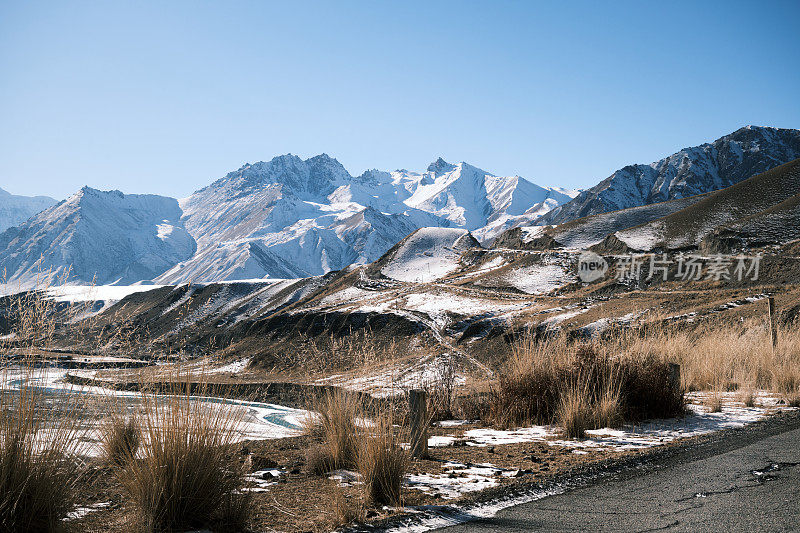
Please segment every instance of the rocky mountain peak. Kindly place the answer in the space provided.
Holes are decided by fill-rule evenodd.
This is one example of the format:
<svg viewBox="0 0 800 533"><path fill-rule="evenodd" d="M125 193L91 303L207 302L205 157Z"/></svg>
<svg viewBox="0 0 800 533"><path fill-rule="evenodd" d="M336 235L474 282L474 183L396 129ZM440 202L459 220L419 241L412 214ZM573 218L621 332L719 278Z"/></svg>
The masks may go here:
<svg viewBox="0 0 800 533"><path fill-rule="evenodd" d="M427 167L427 171L437 174L445 173L453 170L457 167L445 161L442 157L439 157Z"/></svg>

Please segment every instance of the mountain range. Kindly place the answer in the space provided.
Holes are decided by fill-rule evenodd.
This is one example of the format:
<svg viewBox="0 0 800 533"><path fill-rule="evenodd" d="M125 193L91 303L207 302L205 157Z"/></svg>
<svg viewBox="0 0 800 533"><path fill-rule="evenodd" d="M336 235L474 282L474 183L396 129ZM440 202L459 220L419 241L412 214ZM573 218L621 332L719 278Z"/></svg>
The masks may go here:
<svg viewBox="0 0 800 533"><path fill-rule="evenodd" d="M464 162L452 164L438 158L424 172L371 170L354 177L335 159L325 154L305 159L289 154L264 162L247 164L181 200L152 195L130 195L87 188L0 234L0 262L9 280L21 285L31 285L44 272L55 278L69 272L73 282L119 283L151 282L167 284L262 278L295 278L319 275L357 263L372 263L419 228L449 228L460 232L432 233L428 240L447 250L446 242L467 232L486 246L496 240L500 246L524 227L526 236L542 232L542 226L565 223L585 216L606 213L593 223L592 243L613 232L655 220L701 200L699 196L729 186L800 157L800 131L748 126L710 143L685 149L652 164L626 166L585 192L541 187L518 176L499 177ZM414 241L413 251L428 241Z"/></svg>
<svg viewBox="0 0 800 533"><path fill-rule="evenodd" d="M35 214L58 203L55 199L45 196L39 196L31 197L15 195L11 194L0 188L0 232L4 231L10 227L18 225L24 222Z"/></svg>
<svg viewBox="0 0 800 533"><path fill-rule="evenodd" d="M793 129L785 129L751 126L747 126L712 142L689 148L685 148L665 158L647 165L643 164L629 165L618 170L595 186L582 192L570 201L554 209L536 221L536 224L559 224L590 215L688 197L728 187L755 175L800 157L800 131Z"/></svg>

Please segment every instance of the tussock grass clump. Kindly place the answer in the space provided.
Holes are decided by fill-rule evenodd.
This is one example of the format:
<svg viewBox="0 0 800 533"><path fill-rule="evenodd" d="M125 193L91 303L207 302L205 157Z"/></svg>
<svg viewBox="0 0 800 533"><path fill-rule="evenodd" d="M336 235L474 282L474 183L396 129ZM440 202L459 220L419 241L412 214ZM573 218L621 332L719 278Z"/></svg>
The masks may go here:
<svg viewBox="0 0 800 533"><path fill-rule="evenodd" d="M408 454L401 446L401 437L395 430L392 414L385 414L372 421L367 421L367 410L358 396L339 390L331 390L312 401L310 409L316 412L305 421L307 431L322 440L322 444L310 448L306 455L308 472L320 475L338 469L356 469L362 476L365 501L377 504L399 505L402 498L402 480L408 468ZM361 515L362 508L348 509L343 500L336 504L341 508L337 512L344 524Z"/></svg>
<svg viewBox="0 0 800 533"><path fill-rule="evenodd" d="M592 429L596 427L596 418L594 408L589 402L589 396L585 386L573 384L560 395L559 403L556 417L567 438L584 438L586 429Z"/></svg>
<svg viewBox="0 0 800 533"><path fill-rule="evenodd" d="M127 462L119 471L119 479L134 507L136 524L146 531L165 531L204 527L214 524L224 524L233 528L245 521L249 511L249 495L242 491L245 473L234 452L233 444L241 420L222 404L209 404L192 401L187 394L176 394L167 399L145 394L143 398L144 413L140 418L142 448L136 459Z"/></svg>
<svg viewBox="0 0 800 533"><path fill-rule="evenodd" d="M501 426L559 422L568 434L583 434L571 429L577 425L584 428L617 427L625 420L675 416L682 414L684 405L683 390L673 381L671 367L667 361L646 353L619 353L614 346L600 343L574 343L563 337L547 339L538 342L527 336L513 347L512 356L501 376L498 391L493 395L490 418Z"/></svg>
<svg viewBox="0 0 800 533"><path fill-rule="evenodd" d="M616 428L621 427L624 421L624 417L622 401L618 387L618 382L611 377L607 382L604 390L593 407L595 423L596 426L601 428L605 427L612 428Z"/></svg>
<svg viewBox="0 0 800 533"><path fill-rule="evenodd" d="M357 465L363 481L366 499L376 504L400 505L402 501L402 480L408 468L409 461L407 452L400 446L400 440L395 433L390 417L380 417L373 427L363 429L359 444Z"/></svg>
<svg viewBox="0 0 800 533"><path fill-rule="evenodd" d="M755 391L752 387L748 386L740 389L737 393L736 399L747 407L755 407Z"/></svg>
<svg viewBox="0 0 800 533"><path fill-rule="evenodd" d="M309 416L303 423L309 434L322 436L323 446L310 450L307 456L309 469L312 473L321 474L338 469L354 469L357 463L358 443L358 430L356 426L356 421L363 417L361 401L357 395L338 390L328 391L310 402L309 410L315 413Z"/></svg>
<svg viewBox="0 0 800 533"><path fill-rule="evenodd" d="M0 390L0 531L55 531L61 528L61 521L74 507L77 495L76 487L84 470L76 458L84 431L79 424L79 418L76 413L78 406L73 404L45 405L43 393L26 382L19 391ZM34 370L26 369L27 378L31 378ZM0 372L0 380L6 380L8 376Z"/></svg>
<svg viewBox="0 0 800 533"><path fill-rule="evenodd" d="M709 412L713 413L722 412L722 397L718 392L714 392L703 401L704 406L708 408Z"/></svg>
<svg viewBox="0 0 800 533"><path fill-rule="evenodd" d="M117 467L122 466L135 457L141 443L141 434L139 424L136 416L127 418L114 414L107 419L103 428L101 444L103 458L108 465Z"/></svg>

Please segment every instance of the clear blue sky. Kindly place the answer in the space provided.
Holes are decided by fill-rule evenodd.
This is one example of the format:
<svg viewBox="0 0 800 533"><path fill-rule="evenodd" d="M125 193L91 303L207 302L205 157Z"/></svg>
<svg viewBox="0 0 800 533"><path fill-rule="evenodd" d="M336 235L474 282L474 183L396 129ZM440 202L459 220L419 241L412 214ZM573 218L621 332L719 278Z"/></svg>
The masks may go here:
<svg viewBox="0 0 800 533"><path fill-rule="evenodd" d="M624 164L653 161L684 147L709 141L747 124L800 128L800 1L782 2L466 2L137 2L0 2L0 186L16 194L47 194L61 199L86 184L97 188L184 196L243 164L290 152L306 157L325 152L339 159L353 175L370 168L422 170L439 155L450 161L465 160L496 174L518 174L543 185L588 188Z"/></svg>

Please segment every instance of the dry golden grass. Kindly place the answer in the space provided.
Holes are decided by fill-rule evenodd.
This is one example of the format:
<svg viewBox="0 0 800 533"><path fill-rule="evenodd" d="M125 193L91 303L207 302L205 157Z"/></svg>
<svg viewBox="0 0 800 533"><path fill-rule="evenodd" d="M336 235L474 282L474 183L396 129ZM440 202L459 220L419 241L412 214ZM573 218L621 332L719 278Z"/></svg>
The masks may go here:
<svg viewBox="0 0 800 533"><path fill-rule="evenodd" d="M138 419L134 416L127 418L115 412L106 419L102 428L101 445L102 457L108 465L119 467L124 465L136 456L141 440L141 434Z"/></svg>
<svg viewBox="0 0 800 533"><path fill-rule="evenodd" d="M716 391L704 399L703 404L711 413L716 413L722 411L722 396Z"/></svg>
<svg viewBox="0 0 800 533"><path fill-rule="evenodd" d="M308 470L318 476L337 469L357 469L363 478L364 500L377 504L399 505L402 500L402 479L408 467L408 454L401 446L401 436L395 428L392 413L379 416L374 421L369 421L367 410L357 395L338 390L331 390L310 402L309 409L314 412L305 422L306 430L312 435L318 436L322 441L321 445L310 448L306 456ZM363 514L361 507L354 507L343 500L337 503L337 514L343 523L347 523Z"/></svg>
<svg viewBox="0 0 800 533"><path fill-rule="evenodd" d="M585 384L572 383L560 396L556 417L567 438L584 438L586 429L594 429L596 426L596 419L593 408L589 401L589 394Z"/></svg>
<svg viewBox="0 0 800 533"><path fill-rule="evenodd" d="M77 496L75 488L83 472L83 468L77 458L84 434L77 411L79 406L68 398L56 403L46 403L43 392L28 381L36 378L37 370L30 366L22 368L24 383L18 391L0 390L0 531L55 531L61 528L63 518L73 509ZM0 375L0 380L5 381L10 377L4 370Z"/></svg>
<svg viewBox="0 0 800 533"><path fill-rule="evenodd" d="M675 393L668 380L670 362L680 365L681 385L684 390L739 391L739 400L748 405L754 405L756 389L767 390L782 395L788 404L800 402L800 334L796 325L779 328L777 348L773 349L769 330L764 320L752 319L744 322L707 324L694 327L649 324L642 328L615 331L588 342L577 342L560 335L537 340L530 336L522 338L512 346L511 355L501 374L500 383L492 405L491 419L503 426L530 423L547 423L564 418L565 405L569 406L570 419L579 418L581 402L590 404L595 413L596 425L619 425L623 419L639 419L680 415L683 400ZM584 399L579 402L570 384L576 381L588 383Z"/></svg>
<svg viewBox="0 0 800 533"><path fill-rule="evenodd" d="M397 506L402 504L402 480L408 468L409 461L407 452L400 446L400 439L395 431L391 416L382 416L375 421L374 426L361 429L358 444L357 466L363 482L366 500L376 504L381 504Z"/></svg>
<svg viewBox="0 0 800 533"><path fill-rule="evenodd" d="M529 337L521 339L512 349L512 355L501 375L499 386L492 398L491 419L502 426L561 421L561 425L569 425L574 420L592 420L584 424L593 428L619 425L625 420L675 416L683 411L683 392L671 382L671 368L668 362L651 354L620 353L618 341L573 342L562 336L536 341Z"/></svg>
<svg viewBox="0 0 800 533"><path fill-rule="evenodd" d="M244 527L249 507L249 493L242 491L245 473L233 448L234 440L240 429L241 419L230 411L225 404L196 402L185 392L177 391L167 399L144 393L142 400L144 408L140 420L142 436L141 451L134 460L128 462L119 471L119 480L134 508L136 526L144 531L170 531L224 524L233 529Z"/></svg>
<svg viewBox="0 0 800 533"><path fill-rule="evenodd" d="M766 390L789 397L800 393L800 331L797 324L779 326L777 347L773 350L770 332L766 321L761 319L750 319L745 321L725 324L706 324L693 329L656 328L625 346L628 351L650 354L680 364L683 386L688 390L710 390L731 391L750 388Z"/></svg>
<svg viewBox="0 0 800 533"><path fill-rule="evenodd" d="M621 427L624 421L624 415L622 401L619 388L619 381L614 378L614 376L610 376L606 381L605 385L599 397L593 406L595 422L595 425L600 428L616 428Z"/></svg>
<svg viewBox="0 0 800 533"><path fill-rule="evenodd" d="M324 444L320 447L310 449L307 457L309 470L313 473L320 475L332 470L354 468L356 464L358 448L358 430L355 422L364 415L359 396L338 390L330 390L310 401L309 410L312 414L303 421L306 431L313 435L319 434L322 438Z"/></svg>
<svg viewBox="0 0 800 533"><path fill-rule="evenodd" d="M743 403L747 407L755 407L755 389L751 386L746 386L739 389L736 396L736 401Z"/></svg>

